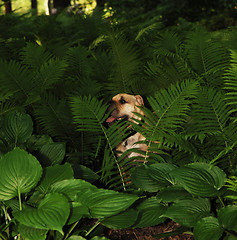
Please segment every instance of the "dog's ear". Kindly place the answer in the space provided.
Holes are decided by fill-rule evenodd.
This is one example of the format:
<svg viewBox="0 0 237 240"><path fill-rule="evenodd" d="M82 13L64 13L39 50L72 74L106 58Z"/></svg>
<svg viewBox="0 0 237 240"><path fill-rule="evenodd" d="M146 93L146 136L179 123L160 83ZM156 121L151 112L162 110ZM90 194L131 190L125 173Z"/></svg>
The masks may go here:
<svg viewBox="0 0 237 240"><path fill-rule="evenodd" d="M136 95L135 97L138 104L140 105L144 105L143 99L140 95Z"/></svg>

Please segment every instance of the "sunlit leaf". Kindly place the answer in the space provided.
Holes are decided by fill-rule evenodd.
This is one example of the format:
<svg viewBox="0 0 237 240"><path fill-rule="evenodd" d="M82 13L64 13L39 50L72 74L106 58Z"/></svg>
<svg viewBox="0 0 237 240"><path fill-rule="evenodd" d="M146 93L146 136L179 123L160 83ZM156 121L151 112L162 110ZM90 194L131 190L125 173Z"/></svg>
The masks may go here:
<svg viewBox="0 0 237 240"><path fill-rule="evenodd" d="M151 198L147 199L146 199L140 203L137 207L137 209L139 213L138 218L136 224L132 227L138 228L154 226L164 222L165 218L160 215L164 214L167 208L162 204L154 197Z"/></svg>
<svg viewBox="0 0 237 240"><path fill-rule="evenodd" d="M18 229L19 232L22 237L24 237L24 239L29 240L33 240L31 239L38 240L45 240L46 238L47 230L38 229L36 228L28 227L22 224L19 224Z"/></svg>
<svg viewBox="0 0 237 240"><path fill-rule="evenodd" d="M43 193L46 194L49 190L52 185L57 182L61 181L65 179L72 179L73 177L73 170L70 164L68 163L67 163L63 165L56 165L48 167L44 169L44 175L42 180L40 184L37 188L39 190Z"/></svg>
<svg viewBox="0 0 237 240"><path fill-rule="evenodd" d="M30 116L29 115L18 112L11 112L2 118L2 120L1 124L2 128L1 130L3 133L8 142L13 144L16 146L21 143L23 143L32 135L33 129L33 122Z"/></svg>
<svg viewBox="0 0 237 240"><path fill-rule="evenodd" d="M178 169L175 169L171 174L183 188L192 194L199 196L205 197L216 196L219 194L218 190L222 187L224 186L225 182L226 175L225 174L222 170L217 167L210 168L211 166L207 164L192 164L185 166Z"/></svg>
<svg viewBox="0 0 237 240"><path fill-rule="evenodd" d="M194 234L195 240L219 240L223 232L223 230L219 223L217 218L210 216L211 217L206 217L202 219L198 222L194 228Z"/></svg>
<svg viewBox="0 0 237 240"><path fill-rule="evenodd" d="M221 209L218 213L218 219L222 226L227 229L237 231L237 206L235 205L230 205Z"/></svg>
<svg viewBox="0 0 237 240"><path fill-rule="evenodd" d="M68 218L70 211L69 203L68 203L67 199L63 195L56 193L49 193L51 194L47 194L45 198L41 201L38 207L39 208L28 208L24 210L16 212L14 215L15 217L20 223L33 228L49 230L56 230L63 234L62 228L65 224Z"/></svg>
<svg viewBox="0 0 237 240"><path fill-rule="evenodd" d="M85 181L80 179L67 179L57 182L51 186L50 192L56 192L64 194L66 197L72 201L74 201L77 199L77 195L79 195L89 189L96 189L96 187L88 182Z"/></svg>
<svg viewBox="0 0 237 240"><path fill-rule="evenodd" d="M112 229L119 229L128 228L132 226L135 222L138 216L138 211L134 210L136 209L130 208L132 209L128 209L123 212L118 214L114 216L109 217L102 220L101 223L105 226Z"/></svg>
<svg viewBox="0 0 237 240"><path fill-rule="evenodd" d="M63 160L65 156L66 151L66 147L64 143L60 143L56 142L58 143L51 143L43 145L39 151L39 159L43 164L48 165L60 164Z"/></svg>
<svg viewBox="0 0 237 240"><path fill-rule="evenodd" d="M137 187L149 192L157 192L160 188L160 186L158 182L151 177L150 176L147 170L146 166L140 166L135 169L131 175L131 179L132 181L136 186Z"/></svg>
<svg viewBox="0 0 237 240"><path fill-rule="evenodd" d="M164 216L169 218L180 224L184 226L191 227L195 226L196 223L202 218L210 215L210 210L211 208L209 200L200 198L200 199L181 200L176 202L168 208L169 209L165 212Z"/></svg>
<svg viewBox="0 0 237 240"><path fill-rule="evenodd" d="M133 204L138 198L136 195L123 193L116 192L116 191L100 189L95 189L97 190L89 190L83 193L79 196L79 200L83 205L87 206L89 210L92 217L97 218L102 218L111 216L119 213L123 211Z"/></svg>
<svg viewBox="0 0 237 240"><path fill-rule="evenodd" d="M15 148L15 149L9 152L0 159L0 200L8 200L17 196L20 194L29 192L38 182L40 179L42 174L42 170L41 166L35 157L23 150L19 148Z"/></svg>

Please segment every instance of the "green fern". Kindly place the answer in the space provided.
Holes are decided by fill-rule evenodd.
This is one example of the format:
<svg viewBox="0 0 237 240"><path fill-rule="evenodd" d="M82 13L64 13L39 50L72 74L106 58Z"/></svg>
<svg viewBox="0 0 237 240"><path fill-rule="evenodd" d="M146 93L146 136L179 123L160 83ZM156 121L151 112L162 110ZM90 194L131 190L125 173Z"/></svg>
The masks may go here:
<svg viewBox="0 0 237 240"><path fill-rule="evenodd" d="M35 87L34 91L38 92L39 93L43 93L47 90L51 89L57 83L62 80L65 70L67 66L66 62L64 60L56 59L50 59L49 61L45 63L40 67L39 71L35 73L36 84Z"/></svg>
<svg viewBox="0 0 237 240"><path fill-rule="evenodd" d="M74 48L70 48L67 53L66 57L66 61L68 65L67 71L69 72L71 76L76 76L82 78L88 78L88 76L90 76L92 72L91 70L93 61L89 57L90 54L87 48L79 45L80 46L78 46Z"/></svg>
<svg viewBox="0 0 237 240"><path fill-rule="evenodd" d="M207 135L211 135L216 134L214 135L222 134L227 126L227 123L229 119L229 109L225 103L223 94L219 91L211 88L205 88L207 87L201 88L200 86L197 97L196 102L192 107L191 115L190 116L190 120L185 130L186 134L190 136L194 136L198 137L202 139Z"/></svg>
<svg viewBox="0 0 237 240"><path fill-rule="evenodd" d="M46 50L45 48L32 43L28 43L26 47L22 49L21 54L20 52L22 63L25 64L35 70L39 70L41 66L47 62L52 58L52 54L47 51Z"/></svg>
<svg viewBox="0 0 237 240"><path fill-rule="evenodd" d="M200 80L202 84L209 86L216 87L218 88L223 86L223 80L225 72L228 70L230 63L230 57L226 49L222 47L222 45L218 42L211 40L210 35L206 32L198 30L200 31L193 32L190 36L187 42L186 49L188 53L188 59L191 65L191 67L201 78Z"/></svg>
<svg viewBox="0 0 237 240"><path fill-rule="evenodd" d="M113 57L112 62L113 63L111 75L109 81L106 85L106 87L111 93L112 96L120 92L132 93L132 87L134 77L138 74L142 66L137 49L135 48L133 44L129 41L122 35L118 33L109 32L106 40L111 50L110 53Z"/></svg>
<svg viewBox="0 0 237 240"><path fill-rule="evenodd" d="M182 52L184 48L184 41L181 36L174 31L165 31L161 33L160 33L157 40L154 44L153 46L154 48L154 52L157 57L157 58L164 57L169 57L174 58L178 55L182 54Z"/></svg>
<svg viewBox="0 0 237 240"><path fill-rule="evenodd" d="M187 79L196 79L197 77L189 68L185 60L180 57L177 56L172 59L166 58L155 60L151 61L153 62L148 62L148 65L146 69L146 72L151 79L154 81L150 84L155 85L155 89L166 88L170 86L171 84L175 84L177 82L181 82Z"/></svg>
<svg viewBox="0 0 237 240"><path fill-rule="evenodd" d="M4 93L5 92L11 95L21 103L27 100L30 96L31 92L35 85L35 81L34 76L32 72L28 67L24 66L22 66L19 62L15 61L14 60L9 62L1 60L0 61L0 91Z"/></svg>
<svg viewBox="0 0 237 240"><path fill-rule="evenodd" d="M236 116L237 110L237 94L236 96L237 88L237 51L232 51L231 57L232 55L232 61L231 66L228 72L226 73L225 80L226 99L227 103L231 108L229 113L233 115L234 116ZM234 119L234 123L235 121L236 123L237 119Z"/></svg>
<svg viewBox="0 0 237 240"><path fill-rule="evenodd" d="M135 36L135 41L139 41L144 35L148 35L147 34L155 29L156 29L161 26L161 23L154 22L156 23L153 23L145 27L140 30L139 31L136 37Z"/></svg>
<svg viewBox="0 0 237 240"><path fill-rule="evenodd" d="M104 147L103 152L103 158L101 174L101 179L108 184L115 186L121 185L125 191L126 189L122 166L125 165L119 162L116 155L115 148L122 140L125 134L128 125L121 122L114 123L111 127L105 129L104 123L108 116L106 113L107 107L103 102L98 100L94 97L84 97L73 97L71 101L71 105L73 117L74 121L77 126L77 130L81 132L93 132L94 140L95 142L99 142L99 139L102 138L103 144L100 144L101 147Z"/></svg>
<svg viewBox="0 0 237 240"><path fill-rule="evenodd" d="M158 141L162 143L163 139L170 140L171 144L174 144L175 139L167 136L171 136L177 132L180 132L184 123L187 119L191 104L196 96L197 92L197 82L193 81L185 81L179 84L173 85L167 90L164 89L156 93L154 97L148 97L148 101L152 109L152 111L146 108L143 109L145 116L140 116L144 122L136 120L141 126L132 123L133 127L139 131L148 141L147 146L148 144L149 149L153 141ZM148 152L146 154L148 157Z"/></svg>
<svg viewBox="0 0 237 240"><path fill-rule="evenodd" d="M74 125L72 123L72 119L70 110L67 101L62 99L58 99L55 95L49 93L42 95L40 104L34 105L34 111L35 117L37 121L43 130L43 132L55 138L59 141L65 141L69 143L76 149L78 144L77 139L80 137L76 134Z"/></svg>

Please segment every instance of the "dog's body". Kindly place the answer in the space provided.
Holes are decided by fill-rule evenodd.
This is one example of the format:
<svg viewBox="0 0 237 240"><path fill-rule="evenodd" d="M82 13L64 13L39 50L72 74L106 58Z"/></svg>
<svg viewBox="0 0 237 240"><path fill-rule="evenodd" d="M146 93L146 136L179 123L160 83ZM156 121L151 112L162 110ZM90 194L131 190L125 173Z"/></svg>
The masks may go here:
<svg viewBox="0 0 237 240"><path fill-rule="evenodd" d="M117 120L119 120L125 118L129 121L134 122L136 122L132 119L136 119L141 120L141 118L133 113L135 112L141 114L139 115L144 115L142 109L137 107L144 105L143 98L139 95L135 95L137 96L126 94L118 94L112 98L112 102L108 110L111 111L111 116L107 119L106 123L111 123ZM124 152L129 149L135 148L141 150L145 151L147 150L147 146L145 143L141 143L141 141L145 141L145 137L138 132L136 132L131 129L132 134L128 134L130 135L115 148L118 152L118 156L119 156ZM143 156L142 154L134 152L131 152L126 156L130 158L132 157Z"/></svg>

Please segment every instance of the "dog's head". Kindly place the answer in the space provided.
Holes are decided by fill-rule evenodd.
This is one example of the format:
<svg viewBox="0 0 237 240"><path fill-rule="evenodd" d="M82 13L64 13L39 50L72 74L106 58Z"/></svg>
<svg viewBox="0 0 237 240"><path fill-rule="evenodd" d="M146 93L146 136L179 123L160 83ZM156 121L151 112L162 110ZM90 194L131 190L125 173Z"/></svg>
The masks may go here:
<svg viewBox="0 0 237 240"><path fill-rule="evenodd" d="M132 118L135 119L139 119L140 121L140 118L133 113L136 112L142 115L144 115L141 109L136 106L140 106L144 105L143 98L139 95L131 95L123 93L124 94L118 94L112 98L111 104L110 105L108 109L108 111L112 111L110 117L105 121L109 124L110 124L117 120L126 119L129 121L133 121Z"/></svg>

